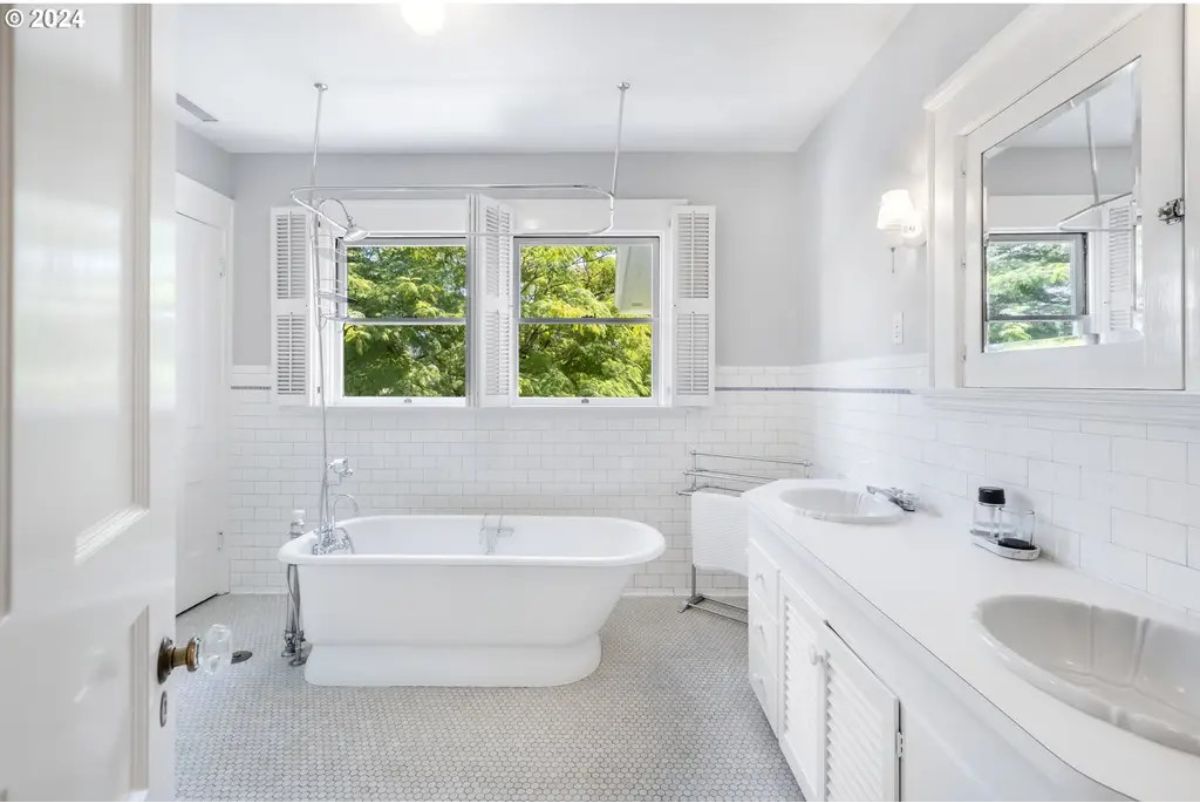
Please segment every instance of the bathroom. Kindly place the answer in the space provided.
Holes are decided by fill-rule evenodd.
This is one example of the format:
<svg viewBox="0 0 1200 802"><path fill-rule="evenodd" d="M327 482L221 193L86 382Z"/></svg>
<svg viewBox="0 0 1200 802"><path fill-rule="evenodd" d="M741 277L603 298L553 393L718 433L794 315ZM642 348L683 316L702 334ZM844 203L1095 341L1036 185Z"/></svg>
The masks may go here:
<svg viewBox="0 0 1200 802"><path fill-rule="evenodd" d="M419 0L396 4L5 6L0 48L0 710L22 726L0 727L0 799L1196 799L1200 788L1200 248L1183 200L1197 181L1200 28L1187 5L939 4L478 4Z"/></svg>

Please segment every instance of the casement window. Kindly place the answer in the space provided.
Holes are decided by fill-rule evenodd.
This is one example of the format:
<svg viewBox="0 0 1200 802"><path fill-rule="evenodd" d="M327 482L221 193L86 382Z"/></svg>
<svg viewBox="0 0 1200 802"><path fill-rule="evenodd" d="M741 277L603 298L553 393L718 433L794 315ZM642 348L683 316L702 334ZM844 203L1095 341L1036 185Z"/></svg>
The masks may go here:
<svg viewBox="0 0 1200 802"><path fill-rule="evenodd" d="M656 403L659 365L659 239L652 237L564 239L515 238L516 277L513 302L516 319L516 393L518 401L573 400L582 403Z"/></svg>
<svg viewBox="0 0 1200 802"><path fill-rule="evenodd" d="M325 382L328 404L355 406L641 406L706 405L713 400L715 211L711 207L673 206L666 202L633 201L626 231L600 236L557 238L520 234L518 212L498 201L478 196L471 200L471 229L489 235L456 238L380 237L349 244L318 234L319 292L312 292L311 220L294 209L274 209L272 222L274 399L279 403L311 403L317 398L314 377L320 374L310 313L315 302L324 308Z"/></svg>
<svg viewBox="0 0 1200 802"><path fill-rule="evenodd" d="M391 398L411 403L419 399L467 399L469 326L468 269L468 247L465 239L405 239L373 239L342 246L338 282L347 299L340 302L345 314L340 325L340 397L344 399Z"/></svg>

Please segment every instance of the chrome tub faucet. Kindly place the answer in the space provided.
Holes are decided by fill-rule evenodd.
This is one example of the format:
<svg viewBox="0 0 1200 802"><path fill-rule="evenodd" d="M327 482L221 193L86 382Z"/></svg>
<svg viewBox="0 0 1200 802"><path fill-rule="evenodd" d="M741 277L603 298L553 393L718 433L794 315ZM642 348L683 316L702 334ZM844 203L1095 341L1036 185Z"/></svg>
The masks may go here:
<svg viewBox="0 0 1200 802"><path fill-rule="evenodd" d="M513 527L503 527L504 514L499 515L497 526L491 527L487 526L488 516L486 513L482 519L479 535L480 544L485 555L491 555L495 554L498 538L510 536L514 533Z"/></svg>

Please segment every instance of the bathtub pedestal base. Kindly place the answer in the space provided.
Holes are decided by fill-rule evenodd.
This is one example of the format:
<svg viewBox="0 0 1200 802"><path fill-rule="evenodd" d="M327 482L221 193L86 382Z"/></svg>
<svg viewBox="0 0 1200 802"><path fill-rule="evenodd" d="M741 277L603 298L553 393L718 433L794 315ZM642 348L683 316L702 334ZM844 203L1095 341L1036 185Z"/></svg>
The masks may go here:
<svg viewBox="0 0 1200 802"><path fill-rule="evenodd" d="M330 644L314 643L305 668L305 678L309 683L325 686L412 686L537 687L560 685L577 681L591 674L599 665L601 654L599 637L594 635L578 643L564 646L491 647L420 646L396 644Z"/></svg>

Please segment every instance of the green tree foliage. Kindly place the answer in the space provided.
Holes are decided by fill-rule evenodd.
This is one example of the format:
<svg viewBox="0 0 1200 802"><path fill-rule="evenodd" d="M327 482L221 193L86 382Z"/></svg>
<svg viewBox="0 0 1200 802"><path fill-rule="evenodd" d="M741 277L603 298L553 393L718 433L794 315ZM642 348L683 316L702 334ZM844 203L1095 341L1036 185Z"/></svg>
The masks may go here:
<svg viewBox="0 0 1200 802"><path fill-rule="evenodd" d="M987 296L989 317L1006 316L1069 315L1073 313L1072 297L1071 248L1067 242L1048 240L1044 241L993 241L987 248ZM1006 344L1010 347L1022 344L1041 344L1073 335L1074 327L1070 321L1012 321L994 320L988 323L988 341L992 344Z"/></svg>
<svg viewBox="0 0 1200 802"><path fill-rule="evenodd" d="M519 329L520 395L531 397L622 397L645 398L652 396L652 329L644 324L522 324ZM613 246L538 245L523 247L521 259L521 316L528 318L607 318L626 317L616 306L616 250Z"/></svg>
<svg viewBox="0 0 1200 802"><path fill-rule="evenodd" d="M610 325L586 324L526 324L519 327L520 394L529 397L650 397L652 393L652 330L645 324ZM344 393L349 396L464 396L466 377L466 325L419 326L344 325ZM464 318L466 314L467 249L459 245L409 246L350 247L347 258L350 316L368 318ZM615 306L616 250L613 246L539 245L522 248L521 313L526 318L602 318L625 317Z"/></svg>
<svg viewBox="0 0 1200 802"><path fill-rule="evenodd" d="M348 249L347 261L350 316L368 318L463 318L463 325L369 326L347 324L344 328L344 393L349 396L464 396L466 384L466 294L467 248L459 245L362 247Z"/></svg>

